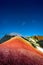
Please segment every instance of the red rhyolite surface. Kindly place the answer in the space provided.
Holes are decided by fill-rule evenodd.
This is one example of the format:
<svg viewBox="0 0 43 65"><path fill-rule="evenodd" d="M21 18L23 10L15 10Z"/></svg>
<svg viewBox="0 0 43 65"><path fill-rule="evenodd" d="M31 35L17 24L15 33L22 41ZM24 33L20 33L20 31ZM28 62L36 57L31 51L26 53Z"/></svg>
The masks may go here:
<svg viewBox="0 0 43 65"><path fill-rule="evenodd" d="M1 44L0 45L0 65L43 65L43 53L42 53L32 46L30 43L18 36L17 37L13 37L13 38Z"/></svg>

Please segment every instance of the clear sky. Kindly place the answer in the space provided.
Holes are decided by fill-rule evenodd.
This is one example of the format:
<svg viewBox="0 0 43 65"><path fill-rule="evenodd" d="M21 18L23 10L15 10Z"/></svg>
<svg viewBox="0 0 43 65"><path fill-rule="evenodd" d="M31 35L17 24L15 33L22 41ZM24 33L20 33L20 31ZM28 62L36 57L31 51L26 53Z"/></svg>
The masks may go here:
<svg viewBox="0 0 43 65"><path fill-rule="evenodd" d="M0 0L0 37L7 33L13 33L11 32L19 33L26 36L29 35L43 35L43 0Z"/></svg>

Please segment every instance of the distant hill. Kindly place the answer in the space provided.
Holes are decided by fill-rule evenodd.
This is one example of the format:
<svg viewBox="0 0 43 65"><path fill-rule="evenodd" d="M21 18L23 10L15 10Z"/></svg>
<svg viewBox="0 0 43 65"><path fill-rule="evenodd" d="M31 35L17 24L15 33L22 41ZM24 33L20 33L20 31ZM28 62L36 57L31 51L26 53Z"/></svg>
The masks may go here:
<svg viewBox="0 0 43 65"><path fill-rule="evenodd" d="M14 35L6 34L5 36L0 39L0 43L2 43L10 39L16 35Z"/></svg>
<svg viewBox="0 0 43 65"><path fill-rule="evenodd" d="M38 40L43 40L43 36L38 36L40 35L36 36L31 37Z"/></svg>
<svg viewBox="0 0 43 65"><path fill-rule="evenodd" d="M43 36L37 36L38 40L43 40Z"/></svg>

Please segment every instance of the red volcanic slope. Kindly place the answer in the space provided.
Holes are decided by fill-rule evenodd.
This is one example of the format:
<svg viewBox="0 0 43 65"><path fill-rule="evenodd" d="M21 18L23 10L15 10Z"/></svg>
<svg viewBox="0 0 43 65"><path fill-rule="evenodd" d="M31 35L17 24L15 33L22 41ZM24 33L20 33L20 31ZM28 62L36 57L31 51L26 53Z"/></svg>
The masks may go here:
<svg viewBox="0 0 43 65"><path fill-rule="evenodd" d="M1 44L0 45L0 65L43 65L43 53L42 53L32 46L29 42L18 36L14 37L11 39Z"/></svg>

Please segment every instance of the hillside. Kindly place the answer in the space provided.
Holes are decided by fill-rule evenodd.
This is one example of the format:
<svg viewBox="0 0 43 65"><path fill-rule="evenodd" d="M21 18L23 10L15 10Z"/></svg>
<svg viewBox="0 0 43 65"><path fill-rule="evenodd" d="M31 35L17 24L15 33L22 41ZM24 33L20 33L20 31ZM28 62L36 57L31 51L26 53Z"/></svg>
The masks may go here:
<svg viewBox="0 0 43 65"><path fill-rule="evenodd" d="M12 38L5 42L1 44L0 45L0 65L35 65L33 64L38 65L43 65L43 53L39 51L30 44L30 42L26 41L26 40L19 36L16 36Z"/></svg>
<svg viewBox="0 0 43 65"><path fill-rule="evenodd" d="M37 49L43 52L43 39L42 41L43 37L43 36L33 36L29 37L29 36L25 38L36 48L39 48Z"/></svg>
<svg viewBox="0 0 43 65"><path fill-rule="evenodd" d="M43 42L42 38L43 40L43 36L31 36L25 37L21 36L19 37L21 37L29 42L31 42L29 43L33 45L31 46L35 46L34 47L39 49L39 50L43 52ZM14 35L10 34L6 34L5 36L0 39L0 44L11 39L12 38L16 36L19 36L19 35L12 34Z"/></svg>

